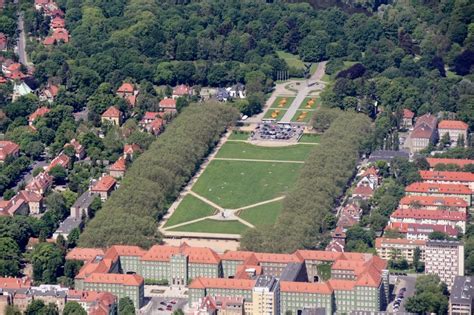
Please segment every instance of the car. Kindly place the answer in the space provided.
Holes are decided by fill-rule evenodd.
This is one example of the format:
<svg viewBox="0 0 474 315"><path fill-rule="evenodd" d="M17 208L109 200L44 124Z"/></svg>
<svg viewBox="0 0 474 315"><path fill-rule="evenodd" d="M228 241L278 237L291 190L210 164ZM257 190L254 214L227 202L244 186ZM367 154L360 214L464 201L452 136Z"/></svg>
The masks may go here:
<svg viewBox="0 0 474 315"><path fill-rule="evenodd" d="M174 304L178 303L174 300L170 301L170 303L174 305Z"/></svg>
<svg viewBox="0 0 474 315"><path fill-rule="evenodd" d="M166 302L163 301L159 303L162 305L166 305Z"/></svg>
<svg viewBox="0 0 474 315"><path fill-rule="evenodd" d="M164 309L160 307L160 308L157 309L160 311L164 311Z"/></svg>

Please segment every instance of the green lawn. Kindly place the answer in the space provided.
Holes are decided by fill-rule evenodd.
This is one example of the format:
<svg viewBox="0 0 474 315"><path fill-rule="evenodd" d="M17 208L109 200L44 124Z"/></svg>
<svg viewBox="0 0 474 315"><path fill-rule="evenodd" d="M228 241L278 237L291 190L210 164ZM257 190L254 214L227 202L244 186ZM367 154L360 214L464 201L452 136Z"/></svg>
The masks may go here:
<svg viewBox="0 0 474 315"><path fill-rule="evenodd" d="M313 147L309 145L300 144L296 145L279 147L269 147L257 146L249 143L241 142L226 142L221 148L216 156L218 158L236 158L249 159L272 160L279 160L302 161L306 160L306 159Z"/></svg>
<svg viewBox="0 0 474 315"><path fill-rule="evenodd" d="M286 110L284 109L276 109L270 108L268 110L264 116L264 118L273 119L277 120L278 121L282 119L286 112ZM272 113L275 113L276 115L274 118L272 115Z"/></svg>
<svg viewBox="0 0 474 315"><path fill-rule="evenodd" d="M315 110L320 107L321 103L321 100L319 96L312 96L314 97L309 97L305 98L301 104L300 103L299 109L304 110ZM313 105L310 106L311 107L306 107L307 105L309 106L308 102L310 102L311 99L315 100L314 101Z"/></svg>
<svg viewBox="0 0 474 315"><path fill-rule="evenodd" d="M249 132L243 131L234 130L231 134L228 139L231 140L248 140L250 133Z"/></svg>
<svg viewBox="0 0 474 315"><path fill-rule="evenodd" d="M322 136L315 134L302 134L304 135L300 138L299 142L308 143L319 143L320 141L320 137Z"/></svg>
<svg viewBox="0 0 474 315"><path fill-rule="evenodd" d="M181 226L171 230L172 231L195 232L217 233L230 234L240 234L250 227L243 224L236 220L234 221L221 221L209 219L204 220L187 225Z"/></svg>
<svg viewBox="0 0 474 315"><path fill-rule="evenodd" d="M204 172L192 188L193 191L210 200L224 208L234 209L271 199L282 195L295 181L303 164L291 163L278 163L258 162L236 161L214 160L209 164Z"/></svg>
<svg viewBox="0 0 474 315"><path fill-rule="evenodd" d="M297 110L295 114L292 118L291 121L294 122L309 122L314 114L314 111L310 110Z"/></svg>
<svg viewBox="0 0 474 315"><path fill-rule="evenodd" d="M271 108L276 109L285 109L289 108L295 98L295 97L280 96L278 97L277 97L271 106ZM283 101L287 101L285 102L283 104ZM280 104L281 102L281 106Z"/></svg>
<svg viewBox="0 0 474 315"><path fill-rule="evenodd" d="M331 275L331 268L332 264L330 263L324 263L317 266L317 270L319 275L322 279L324 281L326 281L330 279Z"/></svg>
<svg viewBox="0 0 474 315"><path fill-rule="evenodd" d="M265 225L271 225L275 223L282 210L282 201L278 201L266 204L252 208L247 209L240 212L239 216L243 219L252 224L258 227Z"/></svg>
<svg viewBox="0 0 474 315"><path fill-rule="evenodd" d="M182 223L204 217L209 216L214 214L215 209L206 203L193 196L188 194L184 198L179 205L167 222L166 221L165 227L167 227Z"/></svg>
<svg viewBox="0 0 474 315"><path fill-rule="evenodd" d="M353 65L357 63L358 62L352 61L344 61L344 67L335 73L331 75L324 74L322 78L322 81L329 82L327 83L331 83L334 81L337 74L338 73L343 70L347 69Z"/></svg>
<svg viewBox="0 0 474 315"><path fill-rule="evenodd" d="M299 69L304 69L304 62L302 61L298 55L295 55L287 52L281 51L277 51L277 55L286 62L289 67L293 67ZM313 74L316 70L317 66L316 63L313 63L310 69L310 73Z"/></svg>

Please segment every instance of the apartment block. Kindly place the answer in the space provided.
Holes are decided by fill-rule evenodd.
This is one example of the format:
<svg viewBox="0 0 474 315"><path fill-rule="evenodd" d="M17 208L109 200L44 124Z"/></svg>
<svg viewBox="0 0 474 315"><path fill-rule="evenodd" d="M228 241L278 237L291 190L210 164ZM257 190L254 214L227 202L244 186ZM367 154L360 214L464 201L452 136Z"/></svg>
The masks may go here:
<svg viewBox="0 0 474 315"><path fill-rule="evenodd" d="M463 212L467 212L468 204L465 200L460 198L454 197L446 197L424 196L405 196L400 200L399 207L401 209L410 209L433 210L445 210Z"/></svg>
<svg viewBox="0 0 474 315"><path fill-rule="evenodd" d="M461 242L453 241L430 240L426 242L425 253L425 274L437 274L442 281L446 283L449 290L453 286L455 277L464 275L464 247Z"/></svg>
<svg viewBox="0 0 474 315"><path fill-rule="evenodd" d="M426 241L422 240L395 239L389 238L385 238L381 237L376 239L375 246L377 253L381 258L386 260L395 259L406 259L409 263L413 262L413 259L416 248L419 248L421 252L420 259L423 262L425 258L425 251Z"/></svg>
<svg viewBox="0 0 474 315"><path fill-rule="evenodd" d="M280 284L278 279L273 276L269 275L263 275L258 277L252 291L252 314L258 314L267 315L280 314Z"/></svg>
<svg viewBox="0 0 474 315"><path fill-rule="evenodd" d="M474 277L456 276L451 291L449 302L449 315L467 315L474 314Z"/></svg>
<svg viewBox="0 0 474 315"><path fill-rule="evenodd" d="M474 190L474 173L467 172L445 171L429 171L423 170L418 172L419 173L423 181L427 183L451 184L464 185L468 187L472 190Z"/></svg>
<svg viewBox="0 0 474 315"><path fill-rule="evenodd" d="M465 186L466 185L452 184L426 183L422 182L417 182L409 185L405 188L407 195L412 196L423 196L446 197L454 197L463 199L467 202L470 207L471 201L472 190Z"/></svg>

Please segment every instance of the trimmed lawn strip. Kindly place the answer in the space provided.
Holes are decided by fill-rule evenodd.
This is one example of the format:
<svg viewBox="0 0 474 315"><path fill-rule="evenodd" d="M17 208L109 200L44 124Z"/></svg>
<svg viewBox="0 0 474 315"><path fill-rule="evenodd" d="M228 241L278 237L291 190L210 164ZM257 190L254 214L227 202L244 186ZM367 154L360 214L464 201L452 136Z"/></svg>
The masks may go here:
<svg viewBox="0 0 474 315"><path fill-rule="evenodd" d="M296 97L284 96L278 96L273 103L270 108L277 109L285 109L289 108L295 98ZM282 100L286 100L286 104L285 102L284 105L280 106L279 105Z"/></svg>
<svg viewBox="0 0 474 315"><path fill-rule="evenodd" d="M291 163L275 163L257 162L213 160L195 184L192 189L196 193L210 200L224 208L235 209L278 197L284 194L295 181L303 164Z"/></svg>
<svg viewBox="0 0 474 315"><path fill-rule="evenodd" d="M245 131L241 131L233 130L228 139L231 140L248 140L249 136L250 138L250 133Z"/></svg>
<svg viewBox="0 0 474 315"><path fill-rule="evenodd" d="M236 220L227 221L223 221L208 219L197 222L187 225L181 226L171 230L171 231L190 232L212 233L233 234L241 234L250 227L243 224Z"/></svg>
<svg viewBox="0 0 474 315"><path fill-rule="evenodd" d="M315 134L302 134L304 135L300 138L299 142L310 143L319 143L321 135Z"/></svg>
<svg viewBox="0 0 474 315"><path fill-rule="evenodd" d="M299 108L299 110L315 110L320 107L321 103L321 100L319 96L314 96L310 97L306 97L300 105ZM306 107L306 106L311 99L314 99L314 103L311 107L307 108Z"/></svg>
<svg viewBox="0 0 474 315"><path fill-rule="evenodd" d="M174 211L173 215L169 218L164 227L167 227L186 222L208 216L213 215L215 211L213 207L209 205L197 198L192 195L187 194L183 199L176 210Z"/></svg>
<svg viewBox="0 0 474 315"><path fill-rule="evenodd" d="M264 225L273 225L276 221L281 211L283 206L282 204L282 200L270 203L247 209L240 212L239 216L243 219L259 228Z"/></svg>
<svg viewBox="0 0 474 315"><path fill-rule="evenodd" d="M297 110L295 114L292 118L291 121L294 122L309 122L314 114L315 111L313 110ZM305 113L307 114L304 114Z"/></svg>
<svg viewBox="0 0 474 315"><path fill-rule="evenodd" d="M284 109L279 109L269 108L264 116L264 118L270 119L274 119L278 121L282 119L286 112L286 110ZM272 117L272 113L274 113L275 111L276 116L274 117Z"/></svg>
<svg viewBox="0 0 474 315"><path fill-rule="evenodd" d="M221 148L216 156L218 158L235 158L248 159L271 160L305 161L311 151L314 147L307 145L301 144L289 146L277 147L267 147L257 146L249 143L241 142L226 142Z"/></svg>

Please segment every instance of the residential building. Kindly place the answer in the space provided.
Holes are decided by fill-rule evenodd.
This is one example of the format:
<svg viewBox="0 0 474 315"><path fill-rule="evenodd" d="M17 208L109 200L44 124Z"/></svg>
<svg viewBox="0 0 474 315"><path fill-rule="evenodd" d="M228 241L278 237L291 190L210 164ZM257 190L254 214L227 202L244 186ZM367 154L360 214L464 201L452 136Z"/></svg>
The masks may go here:
<svg viewBox="0 0 474 315"><path fill-rule="evenodd" d="M357 199L366 200L371 199L374 193L374 189L367 185L362 185L354 188L352 192L352 198Z"/></svg>
<svg viewBox="0 0 474 315"><path fill-rule="evenodd" d="M18 194L14 196L9 200L0 200L0 216L26 215L28 215L29 210L28 205L28 203Z"/></svg>
<svg viewBox="0 0 474 315"><path fill-rule="evenodd" d="M428 157L426 159L430 166L430 170L434 170L434 168L438 165L451 165L457 167L461 169L468 165L474 165L474 160L470 159L462 159L442 158L432 158Z"/></svg>
<svg viewBox="0 0 474 315"><path fill-rule="evenodd" d="M33 192L43 196L46 192L51 186L53 181L53 177L47 173L43 172L34 177L32 181L26 185L25 190L29 192Z"/></svg>
<svg viewBox="0 0 474 315"><path fill-rule="evenodd" d="M51 111L50 110L50 109L44 106L36 109L33 113L29 115L28 120L30 126L33 126L34 121L39 118L44 116Z"/></svg>
<svg viewBox="0 0 474 315"><path fill-rule="evenodd" d="M437 274L442 281L446 283L449 290L453 286L455 277L464 275L464 246L461 242L455 241L431 240L426 241L425 254L425 274Z"/></svg>
<svg viewBox="0 0 474 315"><path fill-rule="evenodd" d="M280 303L279 299L280 295L280 284L278 279L270 275L260 275L256 280L256 282L252 290L252 314L258 314L267 315L280 314Z"/></svg>
<svg viewBox="0 0 474 315"><path fill-rule="evenodd" d="M27 204L28 205L29 213L33 215L37 215L41 213L43 208L43 196L35 192L25 191L27 190L22 190L18 192L18 194Z"/></svg>
<svg viewBox="0 0 474 315"><path fill-rule="evenodd" d="M83 159L84 158L86 154L85 149L79 142L78 140L74 139L73 138L70 142L64 145L64 148L68 147L72 147L73 148L75 153L75 157L79 160Z"/></svg>
<svg viewBox="0 0 474 315"><path fill-rule="evenodd" d="M468 172L443 171L423 171L422 169L419 173L423 181L427 183L452 184L464 185L469 187L474 192L474 173Z"/></svg>
<svg viewBox="0 0 474 315"><path fill-rule="evenodd" d="M177 112L176 111L176 99L172 98L165 98L159 102L159 108L163 111Z"/></svg>
<svg viewBox="0 0 474 315"><path fill-rule="evenodd" d="M428 240L431 233L436 232L440 232L445 234L452 238L457 238L460 231L461 230L456 227L449 225L429 224L411 223L389 222L385 228L385 231L392 230L390 231L395 231L404 235L406 239L413 240Z"/></svg>
<svg viewBox="0 0 474 315"><path fill-rule="evenodd" d="M409 185L405 188L407 195L412 196L423 196L446 197L451 197L460 198L466 201L470 207L471 203L471 199L472 191L466 185L452 184L426 183L415 182Z"/></svg>
<svg viewBox="0 0 474 315"><path fill-rule="evenodd" d="M182 84L177 86L173 89L172 96L173 99L177 99L179 97L186 97L191 95L192 94L192 90L189 86Z"/></svg>
<svg viewBox="0 0 474 315"><path fill-rule="evenodd" d="M466 228L467 214L462 212L457 212L442 210L431 210L409 209L398 209L392 213L390 217L390 222L395 223L410 223L425 224L444 225L448 225L453 227L458 228L465 234Z"/></svg>
<svg viewBox="0 0 474 315"><path fill-rule="evenodd" d="M109 167L109 175L115 178L122 178L125 174L126 169L127 167L125 158L122 155L121 157Z"/></svg>
<svg viewBox="0 0 474 315"><path fill-rule="evenodd" d="M116 314L117 308L118 300L116 296L110 293L106 292L87 291L73 290L68 290L67 301L70 302L76 302L89 314L105 315L112 314Z"/></svg>
<svg viewBox="0 0 474 315"><path fill-rule="evenodd" d="M406 259L409 263L413 263L414 254L417 247L421 250L420 261L424 261L425 257L425 250L426 240L412 240L396 238L385 238L381 237L376 239L375 244L375 248L379 257L386 260L397 259Z"/></svg>
<svg viewBox="0 0 474 315"><path fill-rule="evenodd" d="M451 289L449 303L449 315L469 315L474 314L474 277L462 276L456 276L453 285Z"/></svg>
<svg viewBox="0 0 474 315"><path fill-rule="evenodd" d="M0 162L5 162L6 159L10 157L18 157L20 148L19 145L13 142L9 141L0 141Z"/></svg>
<svg viewBox="0 0 474 315"><path fill-rule="evenodd" d="M414 112L410 110L405 108L404 110L403 108L403 114L402 119L401 126L406 129L411 129L413 126L413 120L415 116Z"/></svg>
<svg viewBox="0 0 474 315"><path fill-rule="evenodd" d="M400 200L399 205L399 209L412 209L435 210L445 210L463 212L467 212L468 204L465 200L460 198L454 197L446 197L424 196L405 196Z"/></svg>
<svg viewBox="0 0 474 315"><path fill-rule="evenodd" d="M122 114L120 110L113 106L111 106L102 114L101 119L102 123L106 123L106 122L110 123L114 125L120 126L122 122Z"/></svg>
<svg viewBox="0 0 474 315"><path fill-rule="evenodd" d="M129 158L132 160L133 160L135 155L142 152L142 150L138 144L125 144L124 147L123 154L124 158Z"/></svg>
<svg viewBox="0 0 474 315"><path fill-rule="evenodd" d="M69 156L68 156L63 152L62 152L57 156L55 157L47 167L45 167L45 171L49 173L54 167L59 166L65 169L66 170L69 168L71 160Z"/></svg>
<svg viewBox="0 0 474 315"><path fill-rule="evenodd" d="M216 314L223 315L245 315L244 310L245 308L244 303L244 299L240 297L231 297L211 296L207 296L202 298L200 302L200 306L197 311L197 315L212 315Z"/></svg>
<svg viewBox="0 0 474 315"><path fill-rule="evenodd" d="M46 101L50 103L52 103L59 92L59 86L52 84L48 84L46 87L39 92L39 97L40 101Z"/></svg>
<svg viewBox="0 0 474 315"><path fill-rule="evenodd" d="M124 82L118 89L117 91L117 95L122 98L126 100L132 107L136 105L136 103L138 92L133 84L131 83Z"/></svg>
<svg viewBox="0 0 474 315"><path fill-rule="evenodd" d="M32 93L34 91L24 82L22 82L18 84L15 82L13 89L12 100L12 102L16 101L19 97L27 95ZM19 80L24 79L24 75L21 74L21 72L16 72L16 74L14 78L12 74L9 79L17 79Z"/></svg>
<svg viewBox="0 0 474 315"><path fill-rule="evenodd" d="M439 122L438 127L439 137L442 138L446 134L448 134L451 141L451 146L457 146L458 139L462 138L464 141L464 146L467 146L467 138L469 126L465 122L457 120L443 120Z"/></svg>
<svg viewBox="0 0 474 315"><path fill-rule="evenodd" d="M409 137L409 145L412 152L418 152L426 148L431 144L435 144L438 140L437 121L436 117L428 113L424 115L419 117L416 121L414 128Z"/></svg>
<svg viewBox="0 0 474 315"><path fill-rule="evenodd" d="M75 247L67 253L66 258L66 260L79 260L85 262L91 261L98 257L98 256L103 257L105 254L104 250L100 248L83 248Z"/></svg>
<svg viewBox="0 0 474 315"><path fill-rule="evenodd" d="M81 218L84 216L88 216L89 214L90 207L95 198L99 196L100 195L90 192L92 191L87 190L79 197L71 207L70 210L70 216L76 218Z"/></svg>
<svg viewBox="0 0 474 315"><path fill-rule="evenodd" d="M94 193L98 194L100 196L101 200L105 201L116 187L116 181L113 177L108 175L104 175L99 179L91 189L91 192Z"/></svg>
<svg viewBox="0 0 474 315"><path fill-rule="evenodd" d="M155 135L156 135L160 134L163 129L165 121L163 119L163 112L146 112L141 120L139 124L142 129L146 131Z"/></svg>
<svg viewBox="0 0 474 315"><path fill-rule="evenodd" d="M372 166L367 169L359 176L359 180L357 184L357 187L363 186L367 186L374 190L378 187L379 183L379 181L378 170L374 167Z"/></svg>
<svg viewBox="0 0 474 315"><path fill-rule="evenodd" d="M61 17L57 16L53 18L50 23L50 26L52 29L65 28L65 20Z"/></svg>
<svg viewBox="0 0 474 315"><path fill-rule="evenodd" d="M82 220L83 219L70 216L67 218L62 222L60 224L56 231L53 234L52 239L56 240L60 234L61 235L65 238L63 239L68 239L68 237L72 230L79 227L81 224Z"/></svg>

